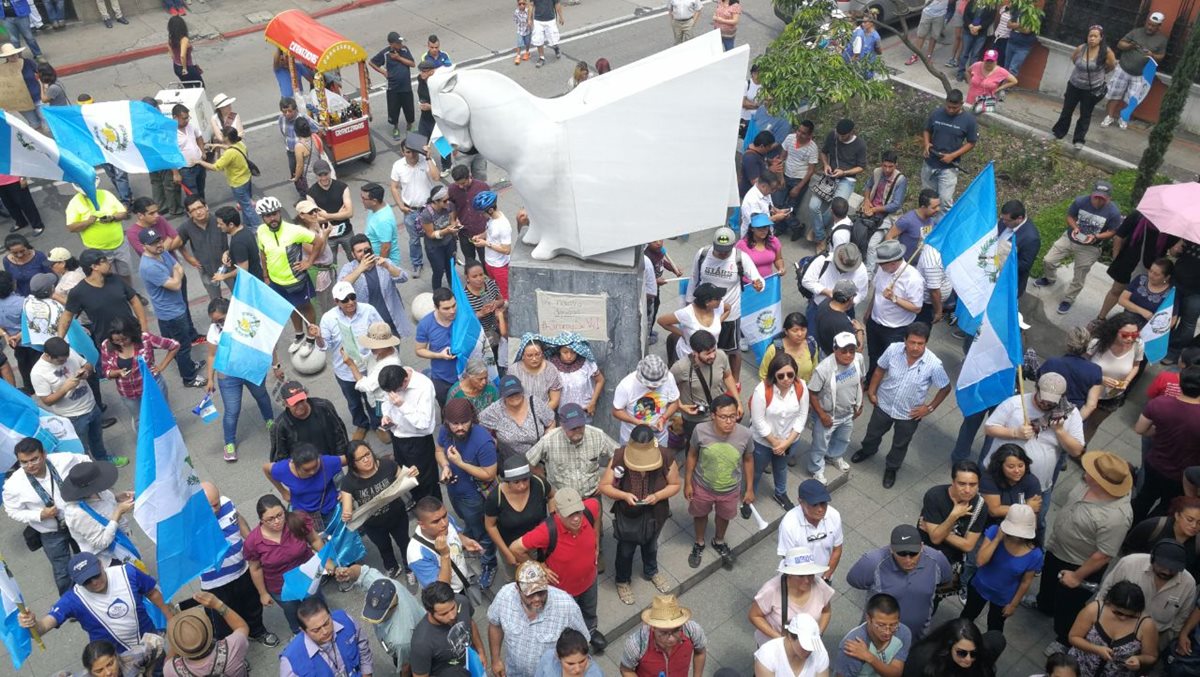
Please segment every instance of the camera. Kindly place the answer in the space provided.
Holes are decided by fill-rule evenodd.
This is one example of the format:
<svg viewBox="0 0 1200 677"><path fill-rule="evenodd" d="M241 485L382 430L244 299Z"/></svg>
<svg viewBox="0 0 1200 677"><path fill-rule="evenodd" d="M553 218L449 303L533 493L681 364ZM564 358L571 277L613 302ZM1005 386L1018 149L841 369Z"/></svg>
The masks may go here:
<svg viewBox="0 0 1200 677"><path fill-rule="evenodd" d="M696 409L696 413L699 415L703 415L709 413L709 404L702 402L695 402L694 405Z"/></svg>

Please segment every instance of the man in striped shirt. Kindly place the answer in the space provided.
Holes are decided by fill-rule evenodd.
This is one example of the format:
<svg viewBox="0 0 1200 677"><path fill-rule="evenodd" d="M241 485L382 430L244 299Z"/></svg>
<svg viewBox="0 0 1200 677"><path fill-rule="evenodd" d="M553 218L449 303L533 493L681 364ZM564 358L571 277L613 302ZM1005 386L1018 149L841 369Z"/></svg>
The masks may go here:
<svg viewBox="0 0 1200 677"><path fill-rule="evenodd" d="M202 482L201 486L229 546L220 565L201 574L200 588L211 593L240 615L249 626L250 639L271 648L279 645L280 639L265 628L262 618L263 610L259 596L250 576L248 566L243 557L243 542L249 531L248 525L229 498L222 496L216 486L209 482Z"/></svg>

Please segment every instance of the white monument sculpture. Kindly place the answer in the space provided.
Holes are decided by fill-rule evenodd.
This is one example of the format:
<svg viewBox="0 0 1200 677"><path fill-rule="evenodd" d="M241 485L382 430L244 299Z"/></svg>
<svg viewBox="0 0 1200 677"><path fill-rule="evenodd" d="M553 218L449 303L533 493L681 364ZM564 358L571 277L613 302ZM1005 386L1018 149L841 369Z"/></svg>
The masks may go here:
<svg viewBox="0 0 1200 677"><path fill-rule="evenodd" d="M653 240L677 236L720 224L737 198L732 162L749 55L746 45L725 53L717 31L713 31L586 81L562 97L547 99L535 97L505 75L489 70L439 69L429 80L432 111L445 138L458 149L476 148L488 161L506 170L531 219L522 241L534 245L533 258L547 261L559 253L623 265L634 262L627 250Z"/></svg>

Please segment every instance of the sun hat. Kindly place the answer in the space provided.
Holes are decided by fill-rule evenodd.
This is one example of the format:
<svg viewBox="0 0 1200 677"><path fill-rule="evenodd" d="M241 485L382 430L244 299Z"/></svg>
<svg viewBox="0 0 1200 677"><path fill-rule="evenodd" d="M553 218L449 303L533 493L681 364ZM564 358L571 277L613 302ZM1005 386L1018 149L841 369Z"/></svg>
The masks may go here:
<svg viewBox="0 0 1200 677"><path fill-rule="evenodd" d="M1036 535L1036 515L1030 506L1023 504L1013 504L1009 508L1005 518L1000 524L999 529L1004 534L1027 539L1034 539Z"/></svg>
<svg viewBox="0 0 1200 677"><path fill-rule="evenodd" d="M1116 454L1106 451L1093 451L1085 453L1082 457L1082 463L1085 473L1102 487L1108 493L1116 497L1122 497L1129 494L1132 489L1133 482L1128 462Z"/></svg>
<svg viewBox="0 0 1200 677"><path fill-rule="evenodd" d="M225 106L229 106L236 102L236 97L230 97L223 93L218 93L211 102L214 109L219 109Z"/></svg>
<svg viewBox="0 0 1200 677"><path fill-rule="evenodd" d="M18 55L25 51L25 46L17 47L10 43L4 43L0 48L0 58L5 58Z"/></svg>
<svg viewBox="0 0 1200 677"><path fill-rule="evenodd" d="M112 488L116 483L118 476L118 471L115 465L107 461L85 461L73 466L60 485L62 499L69 501L78 501Z"/></svg>
<svg viewBox="0 0 1200 677"><path fill-rule="evenodd" d="M668 377L669 373L667 366L662 358L657 355L652 354L644 357L639 361L636 374L636 379L645 387L651 389L657 389L665 383Z"/></svg>
<svg viewBox="0 0 1200 677"><path fill-rule="evenodd" d="M194 607L178 613L169 621L166 633L166 639L173 653L187 659L201 658L208 650L213 640L213 628L204 608Z"/></svg>
<svg viewBox="0 0 1200 677"><path fill-rule="evenodd" d="M815 561L811 550L804 546L797 546L789 549L779 563L777 570L780 574L791 575L811 575L822 574L829 568Z"/></svg>
<svg viewBox="0 0 1200 677"><path fill-rule="evenodd" d="M903 259L905 250L903 245L898 240L886 240L880 243L876 251L876 259L878 264L882 264L897 261Z"/></svg>
<svg viewBox="0 0 1200 677"><path fill-rule="evenodd" d="M515 581L519 591L526 596L546 591L549 586L545 572L539 563L532 561L525 561L518 566L515 577Z"/></svg>
<svg viewBox="0 0 1200 677"><path fill-rule="evenodd" d="M624 453L624 467L628 470L638 472L650 472L662 468L662 456L658 447L657 438L652 438L649 442L639 443L631 439L626 443Z"/></svg>
<svg viewBox="0 0 1200 677"><path fill-rule="evenodd" d="M691 616L690 610L680 606L675 595L654 595L651 606L641 612L641 618L644 624L658 629L674 629L682 626L690 620Z"/></svg>
<svg viewBox="0 0 1200 677"><path fill-rule="evenodd" d="M369 325L366 335L359 337L358 341L360 346L370 349L381 349L399 345L400 339L394 335L389 325L384 322L374 322Z"/></svg>
<svg viewBox="0 0 1200 677"><path fill-rule="evenodd" d="M801 647L807 651L814 651L821 642L819 625L811 615L804 613L800 613L790 618L786 629L788 633L795 636Z"/></svg>

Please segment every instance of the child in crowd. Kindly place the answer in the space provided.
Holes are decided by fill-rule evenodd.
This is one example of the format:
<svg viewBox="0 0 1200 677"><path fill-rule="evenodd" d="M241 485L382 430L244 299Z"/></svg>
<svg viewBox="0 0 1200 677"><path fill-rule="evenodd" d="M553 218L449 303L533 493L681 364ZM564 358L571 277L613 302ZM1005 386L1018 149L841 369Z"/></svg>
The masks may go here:
<svg viewBox="0 0 1200 677"><path fill-rule="evenodd" d="M531 36L531 22L526 0L517 0L517 5L513 17L517 32L516 39L517 47L514 61L514 65L520 65L522 60L526 61L530 59Z"/></svg>

